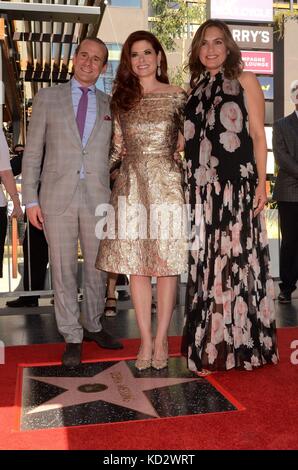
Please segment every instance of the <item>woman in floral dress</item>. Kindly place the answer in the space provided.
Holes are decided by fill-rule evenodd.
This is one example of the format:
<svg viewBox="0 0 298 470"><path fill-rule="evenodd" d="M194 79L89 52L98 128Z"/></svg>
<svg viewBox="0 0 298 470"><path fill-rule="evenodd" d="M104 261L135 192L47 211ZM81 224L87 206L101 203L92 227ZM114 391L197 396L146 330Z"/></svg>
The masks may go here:
<svg viewBox="0 0 298 470"><path fill-rule="evenodd" d="M226 24L218 20L209 20L200 26L193 40L190 53L191 90L185 112L185 123L186 157L188 177L188 191L191 220L191 240L186 305L186 318L183 349L187 355L189 369L203 375L215 370L227 370L233 368L251 370L266 363L278 362L274 304L274 286L269 274L269 251L263 209L266 202L266 159L267 153L264 129L264 101L262 92L254 73L242 71L241 53Z"/></svg>

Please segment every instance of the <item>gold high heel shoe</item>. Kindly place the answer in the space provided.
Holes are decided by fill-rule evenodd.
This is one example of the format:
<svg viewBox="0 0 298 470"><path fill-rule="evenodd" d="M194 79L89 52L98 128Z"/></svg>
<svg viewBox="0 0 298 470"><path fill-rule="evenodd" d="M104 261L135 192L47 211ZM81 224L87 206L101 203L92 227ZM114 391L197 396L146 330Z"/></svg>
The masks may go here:
<svg viewBox="0 0 298 470"><path fill-rule="evenodd" d="M140 351L137 356L137 358L135 362L135 367L138 371L142 371L151 368L152 361L152 357L148 358L150 359L145 359L141 358L141 356Z"/></svg>
<svg viewBox="0 0 298 470"><path fill-rule="evenodd" d="M152 359L140 359L136 358L138 359L135 362L135 367L138 371L142 371L151 368Z"/></svg>
<svg viewBox="0 0 298 470"><path fill-rule="evenodd" d="M165 356L161 358L154 358L153 356L152 363L152 368L159 370L166 368L168 365L168 342L164 343L164 350Z"/></svg>

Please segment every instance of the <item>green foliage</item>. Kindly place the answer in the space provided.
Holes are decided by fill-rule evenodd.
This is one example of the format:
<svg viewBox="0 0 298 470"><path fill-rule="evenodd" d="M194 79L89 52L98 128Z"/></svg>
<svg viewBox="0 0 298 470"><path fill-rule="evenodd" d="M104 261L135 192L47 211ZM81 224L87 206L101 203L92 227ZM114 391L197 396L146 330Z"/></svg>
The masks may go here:
<svg viewBox="0 0 298 470"><path fill-rule="evenodd" d="M274 12L274 32L278 33L279 37L284 37L284 26L285 22L289 20L293 20L298 21L298 14L297 10L293 11L282 9L283 10L276 9Z"/></svg>
<svg viewBox="0 0 298 470"><path fill-rule="evenodd" d="M168 70L169 80L172 85L175 85L179 86L183 88L185 84L187 78L185 73L184 71L184 67L182 64L181 66L177 66Z"/></svg>
<svg viewBox="0 0 298 470"><path fill-rule="evenodd" d="M169 1L167 0L151 0L151 4L153 9L154 20L151 25L151 32L156 35L165 48L169 51L174 51L176 47L175 39L181 39L185 33L185 29L189 23L196 23L200 24L205 20L206 14L206 4L205 0L201 0L197 5L188 6L184 0Z"/></svg>

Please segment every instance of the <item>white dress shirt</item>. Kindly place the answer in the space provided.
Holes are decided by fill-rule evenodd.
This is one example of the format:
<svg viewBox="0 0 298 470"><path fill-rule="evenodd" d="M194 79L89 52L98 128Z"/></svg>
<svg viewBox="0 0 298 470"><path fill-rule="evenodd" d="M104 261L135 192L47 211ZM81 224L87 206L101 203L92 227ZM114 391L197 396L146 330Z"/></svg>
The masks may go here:
<svg viewBox="0 0 298 470"><path fill-rule="evenodd" d="M0 127L0 171L10 170L11 169L9 153L9 150L3 130ZM0 184L0 207L4 207L7 205L7 201L3 191L2 184Z"/></svg>

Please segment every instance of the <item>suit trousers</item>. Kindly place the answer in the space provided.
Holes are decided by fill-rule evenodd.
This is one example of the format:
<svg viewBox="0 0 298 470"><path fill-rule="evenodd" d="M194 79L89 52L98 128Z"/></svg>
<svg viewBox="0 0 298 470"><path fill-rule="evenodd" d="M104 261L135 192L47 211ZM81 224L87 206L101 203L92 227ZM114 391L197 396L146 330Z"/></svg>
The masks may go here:
<svg viewBox="0 0 298 470"><path fill-rule="evenodd" d="M36 228L28 220L25 232L23 243L24 266L23 277L23 285L25 291L34 290L43 290L44 288L46 273L48 262L48 245L43 231ZM26 297L27 300L34 300L38 298L37 296ZM29 266L30 268L30 278L31 284L29 281Z"/></svg>
<svg viewBox="0 0 298 470"><path fill-rule="evenodd" d="M3 276L3 262L4 250L5 242L7 231L7 206L1 206L0 209L0 278L4 277Z"/></svg>
<svg viewBox="0 0 298 470"><path fill-rule="evenodd" d="M280 278L281 282L280 287L281 291L290 294L295 290L298 277L298 202L294 202L278 201L278 208L280 220L280 225L282 237L280 255Z"/></svg>
<svg viewBox="0 0 298 470"><path fill-rule="evenodd" d="M106 281L106 273L96 270L95 265L99 242L95 234L95 227L99 218L92 214L87 202L85 181L80 179L70 204L62 215L52 215L44 214L44 224L45 234L49 245L55 300L55 312L58 329L67 343L80 343L83 338L83 326L89 331L95 332L103 329L100 320L103 313ZM83 283L84 299L82 303L82 313L81 315L77 295L78 258L78 241L79 241L84 260L83 267Z"/></svg>

